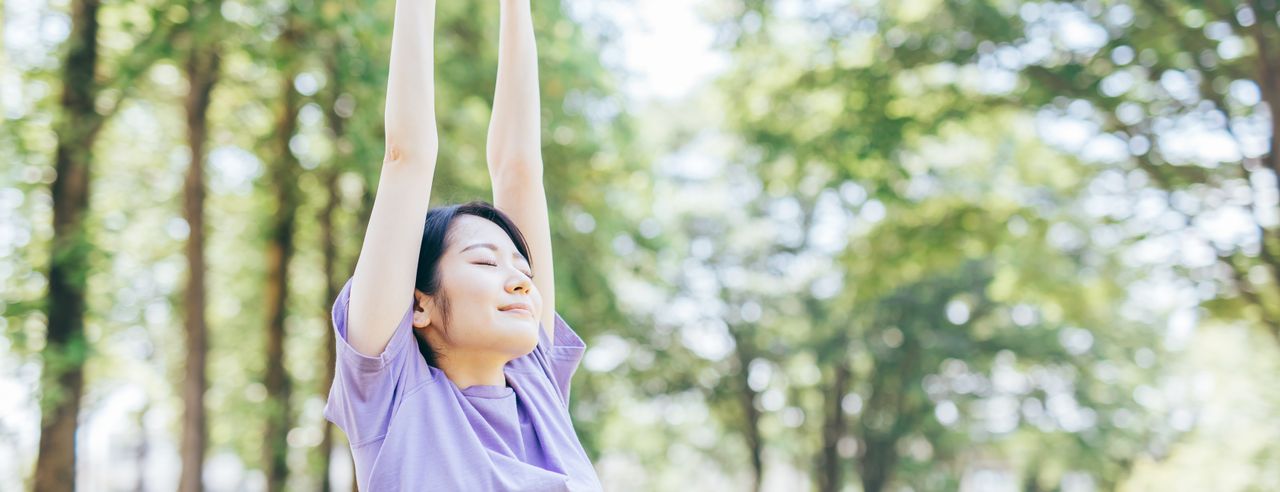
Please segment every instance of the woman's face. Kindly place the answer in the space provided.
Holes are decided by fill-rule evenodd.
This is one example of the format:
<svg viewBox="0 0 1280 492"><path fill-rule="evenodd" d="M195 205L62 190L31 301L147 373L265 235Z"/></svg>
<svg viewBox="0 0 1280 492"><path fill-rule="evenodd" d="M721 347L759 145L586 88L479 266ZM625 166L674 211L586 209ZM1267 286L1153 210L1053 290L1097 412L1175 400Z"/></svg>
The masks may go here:
<svg viewBox="0 0 1280 492"><path fill-rule="evenodd" d="M508 235L496 223L471 215L460 215L450 224L446 249L438 265L442 289L435 297L447 297L447 306L415 290L416 303L413 323L415 328L424 329L427 340L442 357L449 357L450 352L461 353L492 352L515 358L530 353L537 344L542 308L542 300L532 280L530 263L521 255ZM449 310L447 318L442 317L442 307Z"/></svg>

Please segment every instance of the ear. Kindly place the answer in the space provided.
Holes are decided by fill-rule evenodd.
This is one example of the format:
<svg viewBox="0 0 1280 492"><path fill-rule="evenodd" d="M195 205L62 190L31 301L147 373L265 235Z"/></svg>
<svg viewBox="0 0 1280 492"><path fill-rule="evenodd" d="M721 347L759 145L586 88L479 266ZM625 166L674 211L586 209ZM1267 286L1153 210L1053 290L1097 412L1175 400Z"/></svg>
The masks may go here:
<svg viewBox="0 0 1280 492"><path fill-rule="evenodd" d="M428 327L431 323L432 319L431 314L435 307L434 298L416 289L414 291L414 301L412 318L411 323L414 328L420 329Z"/></svg>

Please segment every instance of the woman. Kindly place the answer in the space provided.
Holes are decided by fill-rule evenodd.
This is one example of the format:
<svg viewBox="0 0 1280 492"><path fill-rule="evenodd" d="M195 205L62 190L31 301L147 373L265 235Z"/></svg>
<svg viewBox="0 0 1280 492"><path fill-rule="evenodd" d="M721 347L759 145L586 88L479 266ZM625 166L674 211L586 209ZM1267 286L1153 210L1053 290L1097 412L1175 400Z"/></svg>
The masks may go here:
<svg viewBox="0 0 1280 492"><path fill-rule="evenodd" d="M438 146L434 109L433 58L434 0L399 0L396 5L385 116L386 152L370 221L355 270L332 307L339 362L324 414L349 436L360 491L415 490L600 490L600 483L574 431L568 411L570 379L583 355L584 343L555 312L551 243L540 152L537 62L529 0L501 0L499 65L494 106L487 142L487 159L494 192L494 206L479 202L427 210Z"/></svg>

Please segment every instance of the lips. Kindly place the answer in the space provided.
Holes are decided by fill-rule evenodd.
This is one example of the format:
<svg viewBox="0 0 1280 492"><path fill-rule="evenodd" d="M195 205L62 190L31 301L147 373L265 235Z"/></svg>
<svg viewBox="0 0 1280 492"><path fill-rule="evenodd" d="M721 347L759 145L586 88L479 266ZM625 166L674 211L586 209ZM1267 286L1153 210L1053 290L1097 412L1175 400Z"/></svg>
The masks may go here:
<svg viewBox="0 0 1280 492"><path fill-rule="evenodd" d="M505 312L509 312L517 314L523 314L527 316L532 316L532 308L529 304L519 303L513 303L515 304L510 304L500 307L499 310Z"/></svg>

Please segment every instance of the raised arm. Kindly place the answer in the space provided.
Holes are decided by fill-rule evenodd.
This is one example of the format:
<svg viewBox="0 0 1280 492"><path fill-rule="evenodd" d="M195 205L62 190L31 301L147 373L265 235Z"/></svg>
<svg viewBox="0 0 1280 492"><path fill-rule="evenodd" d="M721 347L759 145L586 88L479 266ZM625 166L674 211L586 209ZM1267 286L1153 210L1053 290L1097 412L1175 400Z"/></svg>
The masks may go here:
<svg viewBox="0 0 1280 492"><path fill-rule="evenodd" d="M373 207L353 276L348 311L348 344L363 354L376 357L384 350L398 323L412 304L416 268L438 150L438 138L435 118L433 49L435 0L397 0L395 9L385 113L385 154Z"/></svg>
<svg viewBox="0 0 1280 492"><path fill-rule="evenodd" d="M543 299L542 323L550 336L554 335L555 299L551 239L541 153L539 88L536 46L532 23L530 0L500 0L499 62L493 110L487 138L487 161L493 187L494 205L512 218L525 237L530 250L534 281Z"/></svg>

